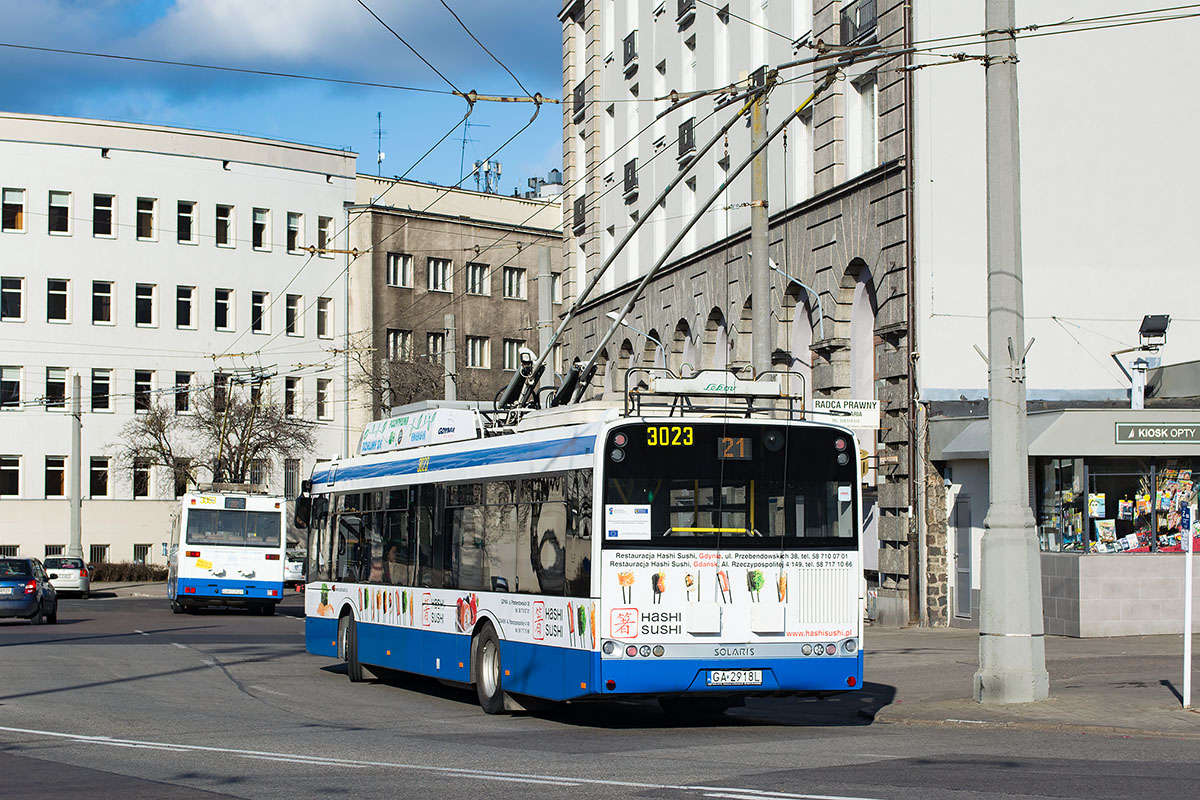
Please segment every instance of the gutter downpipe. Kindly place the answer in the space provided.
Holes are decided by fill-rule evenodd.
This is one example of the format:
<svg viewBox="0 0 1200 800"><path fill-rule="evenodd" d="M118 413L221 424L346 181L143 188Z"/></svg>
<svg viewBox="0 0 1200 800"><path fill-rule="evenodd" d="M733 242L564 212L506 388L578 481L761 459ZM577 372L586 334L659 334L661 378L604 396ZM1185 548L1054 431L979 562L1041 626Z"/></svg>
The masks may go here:
<svg viewBox="0 0 1200 800"><path fill-rule="evenodd" d="M923 628L929 625L927 588L928 557L927 553L928 537L926 510L928 499L924 477L921 471L925 462L927 442L926 428L918 394L916 362L920 355L916 346L915 211L914 94L912 42L914 38L912 3L904 5L903 37L905 50L904 99L905 199L906 314L908 322L908 421L913 434L909 451L909 503L915 500L916 522L915 540L916 558L910 557L910 571L915 561L916 570L915 581L910 576L910 619L916 618Z"/></svg>

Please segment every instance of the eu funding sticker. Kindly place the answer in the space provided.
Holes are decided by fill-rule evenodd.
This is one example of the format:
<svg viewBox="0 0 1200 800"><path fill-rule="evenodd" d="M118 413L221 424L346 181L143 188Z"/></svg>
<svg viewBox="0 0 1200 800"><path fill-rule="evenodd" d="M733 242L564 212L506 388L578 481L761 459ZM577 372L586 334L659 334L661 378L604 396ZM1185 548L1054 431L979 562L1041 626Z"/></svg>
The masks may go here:
<svg viewBox="0 0 1200 800"><path fill-rule="evenodd" d="M605 505L605 539L609 540L638 541L646 541L651 539L651 514L649 505L623 504Z"/></svg>
<svg viewBox="0 0 1200 800"><path fill-rule="evenodd" d="M854 429L879 429L881 422L878 400L864 400L821 398L813 398L811 410L821 415L822 421L828 421Z"/></svg>

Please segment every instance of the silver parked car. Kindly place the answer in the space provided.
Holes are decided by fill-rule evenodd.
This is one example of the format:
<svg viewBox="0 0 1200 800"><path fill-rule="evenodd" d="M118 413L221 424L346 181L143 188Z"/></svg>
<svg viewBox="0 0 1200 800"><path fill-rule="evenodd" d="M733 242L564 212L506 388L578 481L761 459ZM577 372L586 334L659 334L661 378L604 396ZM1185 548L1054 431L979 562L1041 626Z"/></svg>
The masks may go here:
<svg viewBox="0 0 1200 800"><path fill-rule="evenodd" d="M60 556L51 556L44 559L43 564L45 569L49 574L51 583L58 592L77 592L84 598L89 597L90 589L91 572L85 562L80 558Z"/></svg>
<svg viewBox="0 0 1200 800"><path fill-rule="evenodd" d="M306 550L288 548L286 552L286 558L284 568L284 585L293 584L303 585L306 580Z"/></svg>

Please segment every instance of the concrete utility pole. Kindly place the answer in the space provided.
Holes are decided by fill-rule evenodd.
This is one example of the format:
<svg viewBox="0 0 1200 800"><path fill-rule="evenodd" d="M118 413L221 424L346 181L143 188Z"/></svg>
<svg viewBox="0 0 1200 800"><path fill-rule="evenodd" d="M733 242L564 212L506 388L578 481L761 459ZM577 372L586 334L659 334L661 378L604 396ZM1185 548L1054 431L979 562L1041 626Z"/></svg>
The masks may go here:
<svg viewBox="0 0 1200 800"><path fill-rule="evenodd" d="M456 338L455 315L445 313L444 318L446 341L443 353L444 377L444 388L445 400L452 401L457 400L456 387L457 376L456 357Z"/></svg>
<svg viewBox="0 0 1200 800"><path fill-rule="evenodd" d="M974 698L981 703L1014 703L1040 700L1048 697L1048 676L1045 665L1039 553L1028 495L1028 446L1026 435L1025 343L1023 321L1018 123L1014 0L986 0L986 109L988 350L990 443L989 458L990 501L981 548L980 665L974 680Z"/></svg>
<svg viewBox="0 0 1200 800"><path fill-rule="evenodd" d="M69 489L70 503L70 539L66 556L83 559L81 532L81 377L76 372L72 376L71 403L72 429L70 459Z"/></svg>
<svg viewBox="0 0 1200 800"><path fill-rule="evenodd" d="M771 365L772 338L770 328L770 271L768 255L768 228L769 222L767 168L768 149L764 147L751 165L751 247L752 343L752 364L756 375L769 370ZM761 82L760 91L754 101L751 111L751 150L762 144L766 136L766 111L765 107L767 71L765 67L760 70Z"/></svg>

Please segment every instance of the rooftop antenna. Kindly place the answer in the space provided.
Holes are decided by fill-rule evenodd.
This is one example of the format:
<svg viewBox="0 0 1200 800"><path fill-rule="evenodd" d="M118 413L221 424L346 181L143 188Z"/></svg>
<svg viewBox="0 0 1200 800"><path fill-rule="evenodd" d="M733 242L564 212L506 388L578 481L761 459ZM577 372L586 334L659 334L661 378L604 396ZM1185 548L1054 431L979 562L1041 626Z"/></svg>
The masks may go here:
<svg viewBox="0 0 1200 800"><path fill-rule="evenodd" d="M382 136L386 134L386 130L382 129L382 113L377 111L377 176L381 177L382 174L381 167L382 162L385 158L385 154L382 150Z"/></svg>
<svg viewBox="0 0 1200 800"><path fill-rule="evenodd" d="M459 186L466 180L467 175L464 171L465 157L465 149L468 142L475 143L479 140L469 138L469 128L474 127L491 127L487 124L473 123L468 120L464 125L462 143L462 147L460 155L460 173Z"/></svg>

